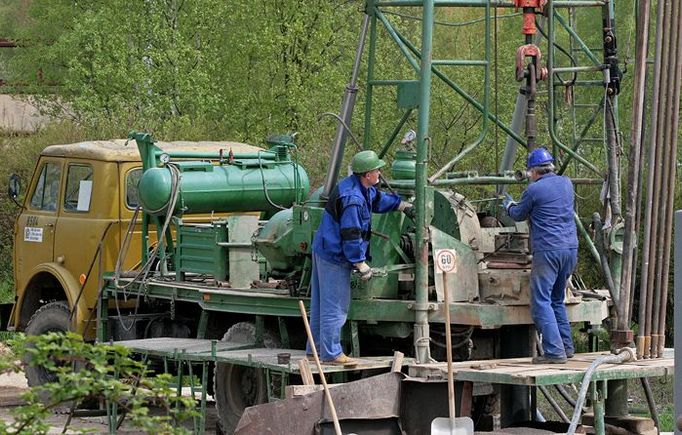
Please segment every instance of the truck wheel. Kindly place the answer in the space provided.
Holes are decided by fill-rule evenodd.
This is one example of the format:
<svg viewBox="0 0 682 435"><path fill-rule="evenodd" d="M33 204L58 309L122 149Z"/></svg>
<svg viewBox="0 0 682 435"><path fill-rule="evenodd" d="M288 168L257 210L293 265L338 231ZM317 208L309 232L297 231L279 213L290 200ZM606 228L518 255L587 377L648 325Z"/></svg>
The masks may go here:
<svg viewBox="0 0 682 435"><path fill-rule="evenodd" d="M26 327L25 332L28 335L39 335L51 332L68 332L71 328L71 323L69 319L70 314L70 310L66 301L55 301L42 306L33 314ZM25 373L28 383L30 387L36 386L55 381L57 377L44 368L26 364Z"/></svg>
<svg viewBox="0 0 682 435"><path fill-rule="evenodd" d="M215 402L220 425L224 433L232 434L245 408L251 406L268 402L266 379L264 371L260 369L225 363L218 363L215 368L214 379ZM255 344L256 326L250 322L240 322L230 327L221 340L234 343ZM280 348L279 340L267 330L263 333L263 345L267 348Z"/></svg>

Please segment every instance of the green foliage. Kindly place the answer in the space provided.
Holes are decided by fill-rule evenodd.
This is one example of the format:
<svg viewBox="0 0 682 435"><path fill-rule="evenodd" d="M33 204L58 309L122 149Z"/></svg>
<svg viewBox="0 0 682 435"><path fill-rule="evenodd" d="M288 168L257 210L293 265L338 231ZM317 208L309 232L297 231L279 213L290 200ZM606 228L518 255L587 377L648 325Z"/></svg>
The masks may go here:
<svg viewBox="0 0 682 435"><path fill-rule="evenodd" d="M11 343L15 356L10 354L0 357L0 373L20 372L25 361L34 366L40 366L56 376L56 381L33 388L22 396L26 404L12 410L14 420L10 422L0 422L0 433L17 434L36 434L47 433L49 426L44 421L57 408L64 407L71 408L87 400L102 401L110 405L117 404L119 415L125 413L132 426L147 432L170 433L189 433L180 424L185 420L197 415L193 398L177 396L172 386L172 377L167 374L152 376L143 363L132 359L128 349L120 346L96 345L85 343L80 336L70 333L64 334L51 333L39 336L18 335ZM151 407L160 408L163 412L161 416L150 412Z"/></svg>

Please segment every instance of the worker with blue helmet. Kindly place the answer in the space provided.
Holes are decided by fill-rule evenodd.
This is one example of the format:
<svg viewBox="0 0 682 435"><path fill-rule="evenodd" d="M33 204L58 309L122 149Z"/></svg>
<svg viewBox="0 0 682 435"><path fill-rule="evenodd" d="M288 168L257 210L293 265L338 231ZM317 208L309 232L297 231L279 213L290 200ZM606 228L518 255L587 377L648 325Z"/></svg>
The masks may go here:
<svg viewBox="0 0 682 435"><path fill-rule="evenodd" d="M574 346L564 301L567 282L576 265L578 244L576 227L574 219L574 191L572 183L567 177L555 174L554 159L546 148L537 148L530 153L527 160L528 176L531 182L519 201L515 202L508 194L502 204L511 218L516 221L530 220L532 263L530 282L531 292L531 314L535 325L542 337L543 355L533 358L533 363L541 364L552 363L561 364L574 355Z"/></svg>
<svg viewBox="0 0 682 435"><path fill-rule="evenodd" d="M384 213L396 210L402 211L409 217L414 218L414 209L410 203L401 200L399 195L380 191L375 186L379 181L381 169L385 164L374 151L366 150L358 153L352 158L351 167L353 174L340 181L330 194L320 224L313 240L312 255L310 323L314 343L323 363L335 365L352 365L358 362L344 354L340 343L341 329L345 323L350 302L350 279L352 271L356 270L364 281L371 279L373 271L370 266L369 245L371 234L371 213ZM313 353L309 342L306 351L309 356Z"/></svg>

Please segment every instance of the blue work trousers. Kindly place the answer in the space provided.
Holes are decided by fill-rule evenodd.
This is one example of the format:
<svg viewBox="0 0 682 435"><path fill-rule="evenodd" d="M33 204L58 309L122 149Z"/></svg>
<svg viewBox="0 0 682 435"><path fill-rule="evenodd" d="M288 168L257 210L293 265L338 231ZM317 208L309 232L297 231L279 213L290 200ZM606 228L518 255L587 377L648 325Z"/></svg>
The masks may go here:
<svg viewBox="0 0 682 435"><path fill-rule="evenodd" d="M567 281L575 268L577 260L577 249L564 249L558 250L534 252L530 279L531 295L531 315L536 327L542 336L542 345L545 356L553 358L562 358L574 353L574 347L571 335L571 331L564 302Z"/></svg>
<svg viewBox="0 0 682 435"><path fill-rule="evenodd" d="M335 359L343 353L340 341L341 330L346 321L350 302L350 287L351 265L331 262L313 253L312 260L310 323L313 339L316 345L319 356L322 361L330 361ZM309 342L306 349L307 354L313 354Z"/></svg>

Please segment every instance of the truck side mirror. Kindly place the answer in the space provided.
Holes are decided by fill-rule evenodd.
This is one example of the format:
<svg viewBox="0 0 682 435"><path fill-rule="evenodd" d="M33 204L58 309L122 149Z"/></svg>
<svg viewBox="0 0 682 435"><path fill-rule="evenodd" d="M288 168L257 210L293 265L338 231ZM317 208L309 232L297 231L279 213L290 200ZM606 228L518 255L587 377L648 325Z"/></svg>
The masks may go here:
<svg viewBox="0 0 682 435"><path fill-rule="evenodd" d="M11 174L9 178L8 187L8 194L13 200L17 199L20 193L21 189L21 182L20 177L16 174Z"/></svg>

